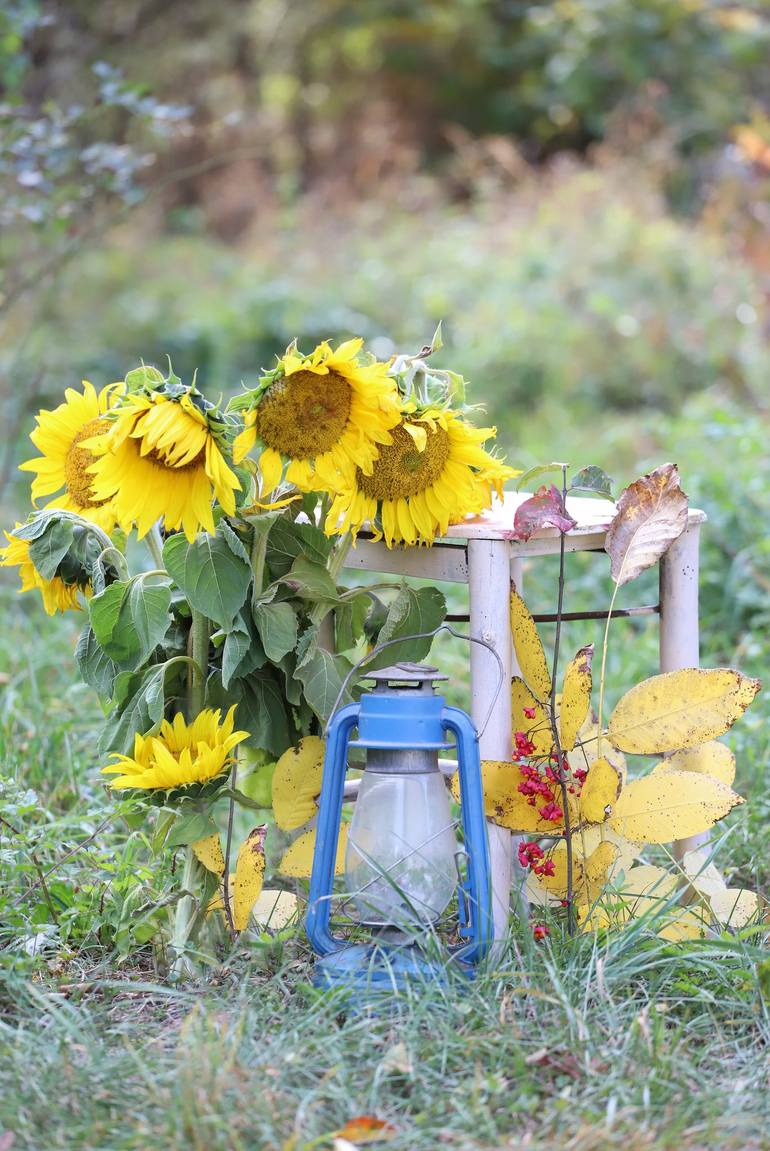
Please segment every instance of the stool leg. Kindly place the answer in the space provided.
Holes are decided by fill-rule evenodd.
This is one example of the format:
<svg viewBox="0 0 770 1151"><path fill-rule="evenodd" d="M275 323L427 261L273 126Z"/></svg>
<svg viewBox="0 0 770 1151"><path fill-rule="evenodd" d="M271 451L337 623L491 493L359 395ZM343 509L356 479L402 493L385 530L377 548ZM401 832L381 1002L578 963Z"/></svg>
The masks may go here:
<svg viewBox="0 0 770 1151"><path fill-rule="evenodd" d="M669 548L660 563L660 670L664 672L699 666L699 617L698 594L699 560L699 525L692 525ZM675 858L680 859L688 851L707 843L710 837L708 831L676 842L672 846Z"/></svg>
<svg viewBox="0 0 770 1151"><path fill-rule="evenodd" d="M488 723L480 741L481 759L509 760L511 752L511 722L510 683L512 672L512 654L510 624L510 544L499 540L468 540L470 634L493 645L503 663L505 678ZM506 940L508 930L512 871L511 832L488 822L494 927L495 941ZM478 728L484 720L496 689L499 673L497 663L489 652L472 643L470 655L471 691L471 717Z"/></svg>

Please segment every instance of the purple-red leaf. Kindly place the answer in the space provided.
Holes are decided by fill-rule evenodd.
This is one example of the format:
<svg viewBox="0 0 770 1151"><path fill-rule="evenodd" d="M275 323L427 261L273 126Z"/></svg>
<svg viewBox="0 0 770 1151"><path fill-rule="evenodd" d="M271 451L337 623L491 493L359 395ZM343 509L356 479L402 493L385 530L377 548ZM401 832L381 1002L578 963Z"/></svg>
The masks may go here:
<svg viewBox="0 0 770 1151"><path fill-rule="evenodd" d="M537 531L544 528L555 528L560 532L567 532L576 526L576 522L567 511L562 492L554 485L542 485L533 496L523 502L514 515L513 538L526 541Z"/></svg>

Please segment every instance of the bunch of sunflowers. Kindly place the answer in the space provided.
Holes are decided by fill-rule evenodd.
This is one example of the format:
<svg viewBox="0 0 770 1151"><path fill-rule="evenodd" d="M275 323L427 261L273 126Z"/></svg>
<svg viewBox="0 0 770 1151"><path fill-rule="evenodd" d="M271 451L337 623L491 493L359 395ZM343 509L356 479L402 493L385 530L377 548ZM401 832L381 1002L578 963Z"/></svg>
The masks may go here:
<svg viewBox="0 0 770 1151"><path fill-rule="evenodd" d="M410 631L402 603L391 619L367 589L336 589L336 579L347 551L363 528L389 546L430 544L452 524L487 508L515 471L484 448L495 429L473 427L462 412L460 376L428 368L427 353L383 362L363 352L360 338L333 347L326 341L304 356L293 343L259 382L223 407L212 404L195 385L145 365L98 392L90 383L67 389L62 404L39 413L30 439L40 454L20 466L33 475L31 495L39 510L7 534L0 565L18 568L22 591L38 589L47 613L87 607L87 619L76 654L82 676L111 707L101 743L110 785L165 813L168 843L188 848L183 888L190 892L195 866L213 879L196 904L200 913L215 887L222 892L230 926L249 918L242 905L230 916L227 861L222 865L212 806L236 785L238 744L250 743L254 761L273 763L300 739L318 732L352 663L343 653L377 638L385 617L391 635L401 619ZM421 595L420 618L443 619L443 598L433 589L400 589L401 600ZM149 547L154 567L129 574L127 539L132 533ZM172 943L179 956L192 936L194 916L183 897ZM264 833L248 839L250 864L262 849ZM400 655L410 659L427 654L424 646ZM244 882L249 900L261 884Z"/></svg>

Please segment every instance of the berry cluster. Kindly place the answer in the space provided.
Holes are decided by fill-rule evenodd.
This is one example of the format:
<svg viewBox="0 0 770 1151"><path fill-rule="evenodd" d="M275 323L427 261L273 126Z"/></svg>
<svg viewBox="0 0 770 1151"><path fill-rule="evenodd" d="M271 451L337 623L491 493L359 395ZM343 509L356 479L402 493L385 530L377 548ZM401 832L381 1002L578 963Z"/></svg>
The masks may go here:
<svg viewBox="0 0 770 1151"><path fill-rule="evenodd" d="M530 867L534 874L538 876L553 876L555 869L553 860L545 860L543 849L536 842L520 843L518 850L518 857L520 865L524 868Z"/></svg>
<svg viewBox="0 0 770 1151"><path fill-rule="evenodd" d="M533 937L536 942L542 942L546 937L550 935L550 930L548 926L542 923L533 924Z"/></svg>

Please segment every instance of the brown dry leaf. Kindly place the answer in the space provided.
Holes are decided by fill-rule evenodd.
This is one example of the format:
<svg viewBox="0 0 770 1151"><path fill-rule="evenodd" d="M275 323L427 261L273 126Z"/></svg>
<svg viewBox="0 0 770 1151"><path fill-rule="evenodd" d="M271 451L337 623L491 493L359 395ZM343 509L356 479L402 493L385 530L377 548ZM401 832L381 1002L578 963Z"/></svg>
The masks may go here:
<svg viewBox="0 0 770 1151"><path fill-rule="evenodd" d="M579 732L583 727L589 715L592 684L591 663L595 646L591 644L580 649L566 668L561 699L559 722L561 747L563 751L570 752L574 747Z"/></svg>
<svg viewBox="0 0 770 1151"><path fill-rule="evenodd" d="M723 735L751 704L760 686L759 680L749 678L730 668L707 669L691 668L660 674L633 686L621 699L609 719L608 738L613 745L625 752L637 754L658 754L695 747Z"/></svg>
<svg viewBox="0 0 770 1151"><path fill-rule="evenodd" d="M522 597L513 589L510 599L510 615L512 636L517 662L525 683L539 700L544 702L549 698L551 690L551 678L545 653L534 621Z"/></svg>
<svg viewBox="0 0 770 1151"><path fill-rule="evenodd" d="M346 1140L356 1146L388 1141L394 1138L397 1132L395 1127L389 1123L376 1117L363 1115L348 1120L343 1127L333 1133L333 1138Z"/></svg>
<svg viewBox="0 0 770 1151"><path fill-rule="evenodd" d="M696 747L675 752L653 768L653 773L675 770L684 770L709 775L730 787L734 781L736 769L735 756L727 746L717 741L710 741Z"/></svg>
<svg viewBox="0 0 770 1151"><path fill-rule="evenodd" d="M658 561L668 548L686 529L688 514L688 498L681 489L678 469L675 464L666 463L627 487L617 501L617 512L606 535L605 548L610 557L612 579L621 586L629 582Z"/></svg>

